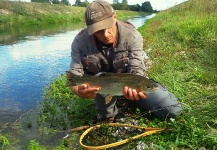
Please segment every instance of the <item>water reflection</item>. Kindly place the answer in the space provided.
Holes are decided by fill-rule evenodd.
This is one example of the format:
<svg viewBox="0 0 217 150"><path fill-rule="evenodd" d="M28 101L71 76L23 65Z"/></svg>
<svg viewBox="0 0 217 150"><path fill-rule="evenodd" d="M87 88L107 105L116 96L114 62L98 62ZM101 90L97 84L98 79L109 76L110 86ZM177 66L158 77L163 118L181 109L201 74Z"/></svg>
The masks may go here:
<svg viewBox="0 0 217 150"><path fill-rule="evenodd" d="M3 45L15 43L19 42L23 40L30 40L34 39L34 36L44 36L56 34L60 33L64 33L64 32L73 30L77 30L85 26L85 24L83 23L67 23L63 24L60 24L42 25L38 25L24 26L26 27L20 26L12 27L8 29L0 30L0 45ZM28 36L31 35L30 37Z"/></svg>
<svg viewBox="0 0 217 150"><path fill-rule="evenodd" d="M13 34L6 34L6 32L0 34L1 40L4 44L0 45L0 58L1 62L0 69L0 99L1 103L0 108L0 123L10 121L14 116L8 114L17 114L22 111L35 107L37 102L41 101L41 97L43 93L43 88L51 82L52 82L55 77L63 73L69 69L70 59L70 51L71 43L74 38L80 30L83 25L76 26L67 26L55 27L45 30L32 30L35 32L28 33L30 29L24 30L18 30L18 33L13 32ZM130 19L129 21L137 27L142 26L147 18L148 17L139 17L141 18ZM77 27L77 29L71 29Z"/></svg>
<svg viewBox="0 0 217 150"><path fill-rule="evenodd" d="M1 62L0 71L0 79L1 83L0 87L1 89L0 94L3 99L3 103L0 107L6 106L7 101L11 99L12 101L21 103L24 105L20 105L20 109L28 108L34 106L39 97L42 93L42 88L46 85L58 74L69 68L70 58L70 48L71 42L76 34L78 33L78 29L77 31L70 31L65 33L47 37L48 36L40 37L27 37L31 40L21 42L17 44L13 44L9 46L1 46L0 55ZM4 99L7 99L5 103Z"/></svg>

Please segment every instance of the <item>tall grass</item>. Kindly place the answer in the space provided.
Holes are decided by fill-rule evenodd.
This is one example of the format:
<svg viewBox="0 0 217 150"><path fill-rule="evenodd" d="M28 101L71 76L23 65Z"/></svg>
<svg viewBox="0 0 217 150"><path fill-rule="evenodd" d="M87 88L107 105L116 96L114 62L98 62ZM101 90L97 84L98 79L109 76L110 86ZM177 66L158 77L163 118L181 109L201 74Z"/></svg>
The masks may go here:
<svg viewBox="0 0 217 150"><path fill-rule="evenodd" d="M31 25L48 24L59 23L74 22L78 22L83 20L84 9L85 8L62 5L53 5L46 3L36 3L20 2L0 1L0 8L2 12L1 14L0 21L0 26L1 28L10 26L25 25Z"/></svg>
<svg viewBox="0 0 217 150"><path fill-rule="evenodd" d="M145 26L138 30L143 34L145 48L154 64L149 71L149 76L165 84L174 94L178 96L183 105L184 110L182 116L178 117L176 123L179 124L175 126L178 128L183 127L182 131L177 133L180 142L175 147L186 147L196 149L196 148L205 147L212 149L217 149L217 104L216 106L217 98L217 20L217 9L216 11L217 1L213 0L209 1L201 0L191 0L191 1L160 13L154 18L148 21ZM186 134L186 136L181 137L182 132ZM206 145L205 141L209 141Z"/></svg>
<svg viewBox="0 0 217 150"><path fill-rule="evenodd" d="M4 28L8 28L12 26L25 25L36 25L64 23L74 23L84 21L84 14L85 8L83 7L70 6L58 4L40 3L36 3L30 2L32 3L24 2L16 2L0 0L0 30L3 30ZM117 11L118 14L122 17L133 16L137 16L142 14L146 14L144 12L122 11Z"/></svg>
<svg viewBox="0 0 217 150"><path fill-rule="evenodd" d="M153 19L148 22L145 26L139 29L142 34L143 33L145 49L148 50L149 55L154 63L150 71L150 76L164 83L174 92L180 97L183 102L186 102L185 99L195 97L209 96L216 93L217 73L216 66L217 62L217 39L216 34L217 24L217 20L216 16L217 12L214 7L217 3L216 1L211 1L207 2L202 0L197 1L193 0L185 4L165 11L159 14Z"/></svg>

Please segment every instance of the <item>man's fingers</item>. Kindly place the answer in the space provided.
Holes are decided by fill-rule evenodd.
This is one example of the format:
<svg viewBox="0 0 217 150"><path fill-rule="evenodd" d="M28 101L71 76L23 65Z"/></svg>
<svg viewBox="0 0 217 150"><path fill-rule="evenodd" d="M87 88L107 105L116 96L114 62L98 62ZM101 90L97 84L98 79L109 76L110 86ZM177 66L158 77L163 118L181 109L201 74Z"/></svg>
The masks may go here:
<svg viewBox="0 0 217 150"><path fill-rule="evenodd" d="M134 100L133 92L131 88L129 88L128 91L128 95L130 100Z"/></svg>
<svg viewBox="0 0 217 150"><path fill-rule="evenodd" d="M123 90L124 97L127 99L129 99L128 92L128 87L126 85Z"/></svg>
<svg viewBox="0 0 217 150"><path fill-rule="evenodd" d="M146 99L147 97L144 93L140 92L138 93L141 99Z"/></svg>
<svg viewBox="0 0 217 150"><path fill-rule="evenodd" d="M134 100L139 100L140 98L136 90L134 89L132 90L133 94Z"/></svg>
<svg viewBox="0 0 217 150"><path fill-rule="evenodd" d="M85 84L80 84L82 85L78 85L78 90L83 90L88 87L87 86L86 84Z"/></svg>

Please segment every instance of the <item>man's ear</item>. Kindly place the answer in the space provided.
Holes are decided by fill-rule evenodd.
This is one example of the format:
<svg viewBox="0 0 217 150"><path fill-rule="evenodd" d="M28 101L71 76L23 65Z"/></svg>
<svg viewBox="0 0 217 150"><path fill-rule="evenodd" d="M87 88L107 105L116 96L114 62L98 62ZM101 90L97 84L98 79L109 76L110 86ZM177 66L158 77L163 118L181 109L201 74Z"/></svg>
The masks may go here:
<svg viewBox="0 0 217 150"><path fill-rule="evenodd" d="M113 17L115 19L117 19L117 16L115 11Z"/></svg>

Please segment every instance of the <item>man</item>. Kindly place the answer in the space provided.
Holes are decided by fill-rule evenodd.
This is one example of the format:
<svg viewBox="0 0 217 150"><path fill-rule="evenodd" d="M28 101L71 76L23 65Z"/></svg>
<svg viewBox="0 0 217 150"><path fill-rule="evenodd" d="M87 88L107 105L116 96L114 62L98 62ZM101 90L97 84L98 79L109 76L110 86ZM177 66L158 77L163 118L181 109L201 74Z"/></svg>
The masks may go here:
<svg viewBox="0 0 217 150"><path fill-rule="evenodd" d="M93 75L99 72L131 73L143 76L146 76L145 69L145 60L146 54L143 50L143 39L141 35L132 24L117 20L116 13L108 2L100 0L101 1L94 1L87 6L85 13L85 19L87 27L80 32L75 38L71 47L71 55L72 59L70 69L73 74L79 75L88 74ZM127 99L133 101L141 106L148 111L157 110L152 112L159 117L174 117L180 114L182 109L176 97L163 86L157 82L158 88L153 92L146 95L127 86L123 88L123 96ZM111 118L111 120L118 114L118 110L115 104L118 97L113 97L110 103L106 104L105 101L105 95L96 94L96 92L99 88L88 87L87 83L70 87L73 93L82 98L95 98L96 108L98 115L97 119L100 120Z"/></svg>

